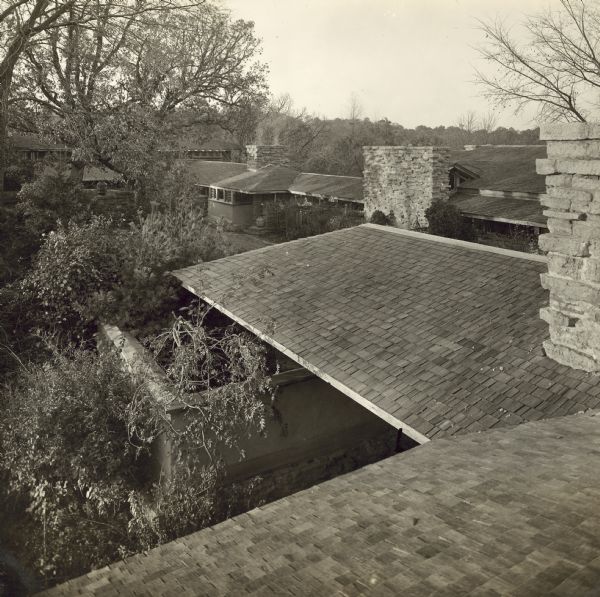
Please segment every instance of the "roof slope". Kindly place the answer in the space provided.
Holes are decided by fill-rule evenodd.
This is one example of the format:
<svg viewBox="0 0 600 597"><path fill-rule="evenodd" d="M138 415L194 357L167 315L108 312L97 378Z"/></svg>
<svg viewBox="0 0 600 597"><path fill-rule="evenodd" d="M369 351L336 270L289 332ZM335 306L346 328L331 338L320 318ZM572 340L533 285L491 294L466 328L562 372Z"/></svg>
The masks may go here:
<svg viewBox="0 0 600 597"><path fill-rule="evenodd" d="M411 595L553 595L557 596L594 595L590 590L600 585L600 518L597 511L600 498L600 422L597 417L581 415L433 442L342 476L129 559L91 573L48 591L47 596L96 595L110 596L141 595Z"/></svg>
<svg viewBox="0 0 600 597"><path fill-rule="evenodd" d="M208 161L193 159L182 159L177 161L190 175L194 177L194 182L199 185L209 186L219 180L237 175L247 171L247 165L244 163L213 161Z"/></svg>
<svg viewBox="0 0 600 597"><path fill-rule="evenodd" d="M539 274L546 270L545 258L370 224L277 245L175 271L185 287L204 298L329 383L420 442L429 438L571 413L600 404L600 387L595 376L560 365L542 355L542 342L547 334L547 325L539 319L538 309L547 302L547 293L540 287Z"/></svg>
<svg viewBox="0 0 600 597"><path fill-rule="evenodd" d="M449 202L455 205L463 215L472 216L518 224L529 225L540 225L546 227L547 223L547 217L543 215L543 209L540 201L505 197L494 197L461 193L460 191L450 197Z"/></svg>
<svg viewBox="0 0 600 597"><path fill-rule="evenodd" d="M363 177L357 177L330 175L311 173L301 173L292 183L289 190L293 193L300 193L325 197L333 197L362 202L363 200Z"/></svg>
<svg viewBox="0 0 600 597"><path fill-rule="evenodd" d="M214 185L222 188L236 190L244 192L263 192L286 191L299 173L297 170L283 166L269 165L254 171L248 171L232 177L221 180L215 181Z"/></svg>
<svg viewBox="0 0 600 597"><path fill-rule="evenodd" d="M461 188L484 189L501 191L541 193L545 192L545 178L536 173L536 158L546 158L546 145L533 145L531 146L488 146L478 147L472 150L450 150L451 161L461 164L470 170L480 171L480 177L473 180L468 180L461 184Z"/></svg>

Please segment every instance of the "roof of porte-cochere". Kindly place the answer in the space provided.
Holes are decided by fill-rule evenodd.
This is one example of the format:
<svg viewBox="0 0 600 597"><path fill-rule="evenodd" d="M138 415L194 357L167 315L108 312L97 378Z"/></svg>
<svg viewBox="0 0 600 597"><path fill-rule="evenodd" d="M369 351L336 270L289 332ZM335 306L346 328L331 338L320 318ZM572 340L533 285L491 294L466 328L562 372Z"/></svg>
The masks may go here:
<svg viewBox="0 0 600 597"><path fill-rule="evenodd" d="M546 258L387 227L369 224L271 246L173 272L185 287L276 348L417 441L566 415L600 406L599 377L558 364L543 354L542 343L548 333L547 325L539 318L539 308L548 302L547 292L540 285L540 274L546 270Z"/></svg>
<svg viewBox="0 0 600 597"><path fill-rule="evenodd" d="M336 478L149 551L82 576L48 591L47 597L85 595L110 597L139 596L313 595L502 596L595 596L600 585L600 474L600 418L590 413L438 440Z"/></svg>

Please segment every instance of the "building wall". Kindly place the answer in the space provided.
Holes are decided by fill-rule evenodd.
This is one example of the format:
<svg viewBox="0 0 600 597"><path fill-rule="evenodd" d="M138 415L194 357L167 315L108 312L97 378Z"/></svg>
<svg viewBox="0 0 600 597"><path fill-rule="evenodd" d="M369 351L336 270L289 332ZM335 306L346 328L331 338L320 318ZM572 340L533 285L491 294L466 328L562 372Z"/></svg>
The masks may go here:
<svg viewBox="0 0 600 597"><path fill-rule="evenodd" d="M397 430L322 380L300 368L273 376L276 393L272 408L272 416L268 418L264 436L256 434L242 441L240 447L245 451L245 458L241 461L238 451L221 447L231 482L243 483L257 476L262 478L253 495L257 503L290 494L342 473L391 455L395 452L398 438ZM169 389L169 383L164 374L135 338L113 326L101 325L98 337L98 348L117 347L126 367L133 372L144 375L147 380L149 390L159 402L166 399L170 405L174 398ZM155 478L168 478L172 470L174 456L170 442L162 435L153 445L154 471ZM170 423L177 429L183 428L193 412L181 408L169 408ZM208 464L208 456L200 452L197 456L200 464Z"/></svg>
<svg viewBox="0 0 600 597"><path fill-rule="evenodd" d="M208 216L212 218L224 218L231 223L237 226L244 227L251 225L254 221L254 208L252 204L248 204L238 205L213 199L208 199Z"/></svg>
<svg viewBox="0 0 600 597"><path fill-rule="evenodd" d="M242 442L241 447L245 453L245 458L240 461L238 451L222 448L231 480L242 480L258 475L271 478L264 486L267 493L272 494L278 484L273 479L281 478L288 490L295 491L324 479L337 470L346 471L394 454L398 431L322 380L307 373L306 378L278 385L272 412L273 416L267 423L264 436L256 434ZM188 415L184 410L171 414L174 426L178 428L184 425Z"/></svg>
<svg viewBox="0 0 600 597"><path fill-rule="evenodd" d="M537 173L546 175L547 194L542 196L549 233L539 236L540 248L548 252L548 273L542 275L542 284L549 292L549 305L541 310L540 315L548 323L550 339L543 344L546 354L560 363L582 370L600 372L600 124L586 123L549 124L541 127L541 139L547 141L548 160L537 160Z"/></svg>
<svg viewBox="0 0 600 597"><path fill-rule="evenodd" d="M368 219L376 209L386 214L393 212L397 226L403 228L416 229L428 226L424 213L435 199L447 200L449 193L449 176L450 164L448 149L429 147L380 146L368 146L363 148L364 156L364 196L365 214Z"/></svg>

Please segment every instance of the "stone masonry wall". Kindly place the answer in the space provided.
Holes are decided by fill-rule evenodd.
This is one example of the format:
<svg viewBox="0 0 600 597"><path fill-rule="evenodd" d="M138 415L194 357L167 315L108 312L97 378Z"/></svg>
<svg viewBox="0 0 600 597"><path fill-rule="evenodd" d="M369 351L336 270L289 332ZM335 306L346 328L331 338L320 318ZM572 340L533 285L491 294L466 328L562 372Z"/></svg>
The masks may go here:
<svg viewBox="0 0 600 597"><path fill-rule="evenodd" d="M274 165L289 166L288 152L286 147L281 145L247 145L246 150L248 167L252 170L256 170L268 165Z"/></svg>
<svg viewBox="0 0 600 597"><path fill-rule="evenodd" d="M425 211L435 199L447 200L449 193L449 171L450 167L449 152L446 148L393 146L363 146L364 162L364 194L365 214L368 219L376 209L387 214L393 211L398 227L412 229L426 227L428 223L425 217Z"/></svg>
<svg viewBox="0 0 600 597"><path fill-rule="evenodd" d="M548 159L537 160L537 173L546 175L547 194L541 198L548 221L549 233L539 236L539 247L548 252L548 273L542 274L542 285L549 290L549 305L541 310L540 315L549 325L550 339L544 343L546 354L557 361L577 369L600 372L600 124L568 123L541 126L541 139L548 142Z"/></svg>

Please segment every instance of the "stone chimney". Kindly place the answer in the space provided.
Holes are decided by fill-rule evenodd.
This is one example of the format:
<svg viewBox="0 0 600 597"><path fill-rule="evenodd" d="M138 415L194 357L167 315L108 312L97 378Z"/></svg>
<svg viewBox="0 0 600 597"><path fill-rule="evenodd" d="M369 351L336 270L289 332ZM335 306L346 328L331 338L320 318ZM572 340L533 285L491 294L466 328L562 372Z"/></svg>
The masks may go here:
<svg viewBox="0 0 600 597"><path fill-rule="evenodd" d="M537 173L546 175L547 194L542 196L549 232L539 237L539 247L548 252L548 272L541 275L543 287L549 290L549 305L541 309L540 316L549 324L550 338L544 344L546 355L560 363L582 370L600 372L600 124L568 123L541 126L540 138L547 141L548 159L537 160Z"/></svg>
<svg viewBox="0 0 600 597"><path fill-rule="evenodd" d="M250 170L257 170L268 165L289 166L289 161L287 148L282 145L246 145L247 163Z"/></svg>
<svg viewBox="0 0 600 597"><path fill-rule="evenodd" d="M365 214L368 219L376 209L386 214L393 212L398 227L412 229L426 227L428 223L425 217L425 211L435 199L447 200L449 193L449 173L450 165L449 152L446 148L401 146L363 146L364 164L364 196Z"/></svg>

